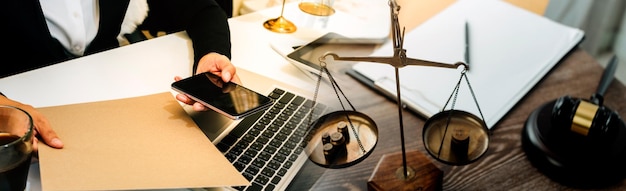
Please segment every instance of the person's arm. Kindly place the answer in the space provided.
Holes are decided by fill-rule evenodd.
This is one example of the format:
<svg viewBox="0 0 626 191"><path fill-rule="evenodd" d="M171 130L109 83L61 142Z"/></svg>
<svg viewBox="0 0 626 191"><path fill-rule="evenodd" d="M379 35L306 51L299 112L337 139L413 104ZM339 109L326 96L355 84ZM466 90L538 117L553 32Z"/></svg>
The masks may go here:
<svg viewBox="0 0 626 191"><path fill-rule="evenodd" d="M149 9L148 16L141 25L140 30L148 30L152 32L163 31L167 33L171 33L185 30L192 41L192 45L194 50L194 57L193 74L205 72L210 72L222 77L222 81L231 81L240 82L236 74L236 70L230 61L231 54L230 31L226 15L222 8L213 0L184 0L170 1L148 0ZM176 99L186 104L192 105L194 110L199 111L204 111L209 109L196 101L183 94L177 94ZM174 80L177 81L182 78L176 75Z"/></svg>
<svg viewBox="0 0 626 191"><path fill-rule="evenodd" d="M222 8L213 0L180 0L174 1L148 0L149 10L147 17L139 29L153 31L163 31L167 33L171 33L185 30L192 41L194 52L194 74L197 73L198 64L203 57L210 53L217 53L223 55L230 60L231 52L230 31L226 14Z"/></svg>

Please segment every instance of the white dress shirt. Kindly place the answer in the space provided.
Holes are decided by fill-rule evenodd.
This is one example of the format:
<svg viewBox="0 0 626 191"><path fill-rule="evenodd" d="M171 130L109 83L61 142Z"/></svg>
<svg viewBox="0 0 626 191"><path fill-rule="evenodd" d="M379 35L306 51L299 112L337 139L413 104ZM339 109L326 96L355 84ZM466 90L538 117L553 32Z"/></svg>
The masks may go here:
<svg viewBox="0 0 626 191"><path fill-rule="evenodd" d="M83 56L86 48L96 36L98 29L99 21L98 0L39 0L49 29L52 36L58 40L66 49L69 52L77 56Z"/></svg>

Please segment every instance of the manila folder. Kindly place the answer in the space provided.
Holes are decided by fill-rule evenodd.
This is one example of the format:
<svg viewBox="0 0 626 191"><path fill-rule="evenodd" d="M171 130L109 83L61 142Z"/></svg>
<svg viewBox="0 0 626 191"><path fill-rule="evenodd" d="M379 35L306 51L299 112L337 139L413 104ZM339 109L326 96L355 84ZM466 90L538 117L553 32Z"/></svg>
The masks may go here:
<svg viewBox="0 0 626 191"><path fill-rule="evenodd" d="M65 145L63 149L54 149L40 143L39 148L40 175L43 190L122 190L214 187L248 185L249 183L231 164L202 132L170 92L115 100L38 108L47 118Z"/></svg>

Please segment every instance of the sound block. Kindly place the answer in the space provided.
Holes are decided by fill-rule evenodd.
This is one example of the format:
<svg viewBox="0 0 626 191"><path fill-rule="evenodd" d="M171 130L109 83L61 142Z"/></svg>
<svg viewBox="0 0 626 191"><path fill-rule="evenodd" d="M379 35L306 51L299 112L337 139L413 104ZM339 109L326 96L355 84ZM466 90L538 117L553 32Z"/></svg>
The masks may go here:
<svg viewBox="0 0 626 191"><path fill-rule="evenodd" d="M406 153L407 172L408 176L404 177L404 170L403 166L402 153L387 154L383 155L368 182L368 190L372 191L395 190L442 190L443 176L443 172L432 163L425 155L418 151L412 151Z"/></svg>

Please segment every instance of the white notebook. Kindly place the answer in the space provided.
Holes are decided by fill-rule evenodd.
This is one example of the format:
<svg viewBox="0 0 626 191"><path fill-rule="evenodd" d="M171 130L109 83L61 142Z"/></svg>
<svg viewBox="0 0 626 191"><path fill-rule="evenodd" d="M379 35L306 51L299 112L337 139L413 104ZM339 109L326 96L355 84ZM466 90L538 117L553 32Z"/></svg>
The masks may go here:
<svg viewBox="0 0 626 191"><path fill-rule="evenodd" d="M563 25L503 1L489 0L459 0L413 30L405 33L404 44L408 57L445 63L453 63L464 60L465 46L464 22L469 24L470 58L470 69L467 75L486 123L490 129L556 65L566 54L580 43L584 37L584 31ZM451 103L444 107L461 75L462 68L454 69L419 66L408 66L400 68L400 78L402 100L407 107L425 117L429 117L445 109L451 109ZM350 74L395 99L396 93L395 73L393 66L379 63L361 62L354 65ZM479 117L481 116L468 86L463 80L454 109L467 111ZM393 56L393 43L389 41L374 52L371 56Z"/></svg>

